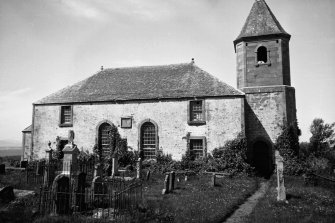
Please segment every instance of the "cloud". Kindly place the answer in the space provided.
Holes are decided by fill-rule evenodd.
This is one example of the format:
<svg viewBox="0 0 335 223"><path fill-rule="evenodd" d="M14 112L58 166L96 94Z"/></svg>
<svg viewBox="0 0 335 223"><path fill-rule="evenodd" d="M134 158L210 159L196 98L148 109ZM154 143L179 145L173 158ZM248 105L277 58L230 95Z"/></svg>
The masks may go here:
<svg viewBox="0 0 335 223"><path fill-rule="evenodd" d="M94 2L93 1L85 0L62 0L61 2L60 0L61 6L61 10L62 8L63 13L76 17L91 19L98 20L102 20L106 18L107 16L104 12L104 11L98 8L99 4L93 4Z"/></svg>
<svg viewBox="0 0 335 223"><path fill-rule="evenodd" d="M129 19L136 19L154 21L165 20L181 15L181 16L190 14L201 11L206 7L213 7L213 2L188 0L140 0L142 1L136 0L60 0L62 12L68 15L76 17L96 20L107 21L108 19L119 18L119 16L125 17Z"/></svg>
<svg viewBox="0 0 335 223"><path fill-rule="evenodd" d="M32 90L30 89L32 88L23 88L21 89L17 89L12 91L0 92L0 103L13 102L11 101L16 100L22 96L26 93Z"/></svg>

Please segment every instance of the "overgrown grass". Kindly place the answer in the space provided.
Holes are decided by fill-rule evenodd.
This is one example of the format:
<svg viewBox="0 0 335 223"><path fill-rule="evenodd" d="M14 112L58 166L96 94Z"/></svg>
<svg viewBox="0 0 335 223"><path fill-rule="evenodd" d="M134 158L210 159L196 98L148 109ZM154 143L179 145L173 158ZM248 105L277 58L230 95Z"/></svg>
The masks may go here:
<svg viewBox="0 0 335 223"><path fill-rule="evenodd" d="M210 185L211 179L210 175L198 175L189 177L189 181L184 182L184 176L179 177L181 182L176 182L176 188L172 194L162 195L164 176L162 175L156 175L151 178L151 181L144 186L144 192L146 212L145 215L141 221L146 222L221 222L245 200L249 196L257 189L258 185L256 178L251 178L244 176L237 176L233 178L218 178L217 180L218 186L214 187Z"/></svg>
<svg viewBox="0 0 335 223"><path fill-rule="evenodd" d="M311 186L305 186L302 177L285 177L285 184L288 203L277 202L276 198L277 194L276 187L276 179L273 177L271 181L271 186L266 194L256 206L253 212L245 222L258 222L262 223L273 222L292 222L296 223L303 222L335 222L335 188L331 189L331 187Z"/></svg>
<svg viewBox="0 0 335 223"><path fill-rule="evenodd" d="M218 186L215 187L211 186L211 175L197 175L189 176L185 183L185 175L177 175L175 188L174 192L166 195L162 195L164 175L160 174L152 174L149 181L143 181L144 206L140 207L142 214L139 218L133 221L142 222L221 222L228 216L256 190L258 186L258 182L257 178L252 178L240 175L232 178L225 177L223 178L217 178L217 182ZM26 198L18 200L8 205L0 205L0 222L32 222L38 215L34 214L38 209L39 194ZM15 185L21 186L21 189L28 189L19 183L25 180L23 172L11 170L5 175L0 177L0 182L1 186L13 185L17 188ZM70 217L43 217L38 219L39 222L62 222L71 219ZM38 193L39 185L30 186L30 189L34 189ZM90 219L81 219L79 222L83 222ZM98 221L91 219L92 223ZM70 222L78 222L74 219Z"/></svg>

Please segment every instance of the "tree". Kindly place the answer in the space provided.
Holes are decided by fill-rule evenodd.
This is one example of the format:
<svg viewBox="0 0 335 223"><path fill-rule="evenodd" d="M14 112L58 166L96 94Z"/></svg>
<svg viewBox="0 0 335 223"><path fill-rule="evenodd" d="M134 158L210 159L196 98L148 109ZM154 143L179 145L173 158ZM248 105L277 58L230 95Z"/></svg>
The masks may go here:
<svg viewBox="0 0 335 223"><path fill-rule="evenodd" d="M333 146L335 142L335 136L334 129L335 123L327 124L329 123L324 123L324 120L319 118L315 118L317 119L314 119L310 127L310 132L312 133L312 137L310 139L310 151L316 156L322 156L327 152L330 150L331 146Z"/></svg>

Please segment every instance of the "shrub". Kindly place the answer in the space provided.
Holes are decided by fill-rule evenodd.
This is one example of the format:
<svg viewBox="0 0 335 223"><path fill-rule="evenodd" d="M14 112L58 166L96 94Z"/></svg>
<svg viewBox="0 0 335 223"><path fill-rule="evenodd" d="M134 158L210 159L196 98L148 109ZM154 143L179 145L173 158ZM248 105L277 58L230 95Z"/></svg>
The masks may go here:
<svg viewBox="0 0 335 223"><path fill-rule="evenodd" d="M246 154L247 150L247 142L245 136L239 134L235 139L227 141L223 147L217 148L213 150L212 155L213 153L213 158L209 160L209 166L213 170L220 171L224 171L232 174L241 173L245 173L250 174L253 172L253 168L247 163L247 158Z"/></svg>
<svg viewBox="0 0 335 223"><path fill-rule="evenodd" d="M282 127L282 131L278 138L277 139L275 145L274 143L274 148L279 151L280 155L283 157L284 161L284 174L291 175L300 175L304 172L306 171L306 166L303 161L304 160L298 158L299 150L299 133L300 131L297 125L297 121L288 125Z"/></svg>

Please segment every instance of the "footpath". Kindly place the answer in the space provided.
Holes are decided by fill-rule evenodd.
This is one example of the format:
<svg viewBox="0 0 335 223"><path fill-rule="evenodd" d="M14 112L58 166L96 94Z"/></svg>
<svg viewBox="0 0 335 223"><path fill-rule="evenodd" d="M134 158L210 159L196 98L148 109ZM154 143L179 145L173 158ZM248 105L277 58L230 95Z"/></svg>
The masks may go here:
<svg viewBox="0 0 335 223"><path fill-rule="evenodd" d="M266 180L268 181L262 182L260 184L260 188L251 196L247 199L245 203L240 206L224 223L239 223L244 222L251 213L255 207L258 202L260 198L262 198L268 189L270 184L270 180Z"/></svg>

